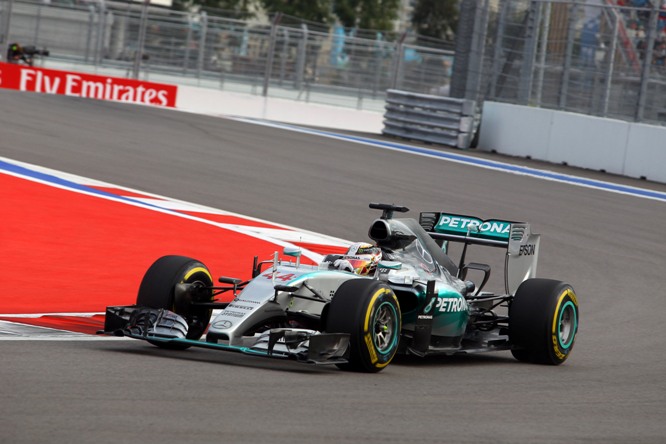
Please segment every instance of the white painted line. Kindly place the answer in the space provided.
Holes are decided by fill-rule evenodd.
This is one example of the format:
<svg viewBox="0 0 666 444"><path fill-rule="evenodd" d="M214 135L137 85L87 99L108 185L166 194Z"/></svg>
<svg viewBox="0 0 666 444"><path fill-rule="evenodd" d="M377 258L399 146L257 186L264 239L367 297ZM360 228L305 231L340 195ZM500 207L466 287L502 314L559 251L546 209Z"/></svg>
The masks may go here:
<svg viewBox="0 0 666 444"><path fill-rule="evenodd" d="M528 176L543 180L565 183L570 185L594 189L620 194L666 202L666 193L649 189L624 185L544 170L475 157L462 154L446 152L427 148L418 147L398 142L379 141L373 139L305 128L291 125L253 119L234 117L234 119L248 123L277 128L313 135L366 145L384 149L433 158L445 161L451 162L518 175Z"/></svg>

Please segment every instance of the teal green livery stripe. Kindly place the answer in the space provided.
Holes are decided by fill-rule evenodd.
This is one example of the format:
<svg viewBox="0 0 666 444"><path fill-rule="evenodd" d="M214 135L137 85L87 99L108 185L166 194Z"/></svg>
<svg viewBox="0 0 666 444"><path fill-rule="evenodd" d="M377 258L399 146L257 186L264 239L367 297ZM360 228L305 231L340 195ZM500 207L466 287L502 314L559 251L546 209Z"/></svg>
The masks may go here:
<svg viewBox="0 0 666 444"><path fill-rule="evenodd" d="M439 220L434 228L435 232L446 234L465 235L469 233L470 237L497 240L509 240L512 222L500 220L482 220L475 217L447 214L441 214Z"/></svg>

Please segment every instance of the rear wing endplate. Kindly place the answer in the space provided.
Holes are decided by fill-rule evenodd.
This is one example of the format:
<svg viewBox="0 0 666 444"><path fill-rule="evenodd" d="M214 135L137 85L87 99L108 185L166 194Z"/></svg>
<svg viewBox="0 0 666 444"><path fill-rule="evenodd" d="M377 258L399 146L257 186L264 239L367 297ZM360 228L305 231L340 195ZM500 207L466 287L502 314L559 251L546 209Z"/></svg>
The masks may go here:
<svg viewBox="0 0 666 444"><path fill-rule="evenodd" d="M536 276L540 239L540 235L532 233L529 223L493 219L483 220L477 217L440 212L424 212L420 214L419 223L431 237L437 241L449 241L462 243L468 245L481 245L502 248L506 250L505 257L505 289L507 293L513 295L521 283L525 280Z"/></svg>

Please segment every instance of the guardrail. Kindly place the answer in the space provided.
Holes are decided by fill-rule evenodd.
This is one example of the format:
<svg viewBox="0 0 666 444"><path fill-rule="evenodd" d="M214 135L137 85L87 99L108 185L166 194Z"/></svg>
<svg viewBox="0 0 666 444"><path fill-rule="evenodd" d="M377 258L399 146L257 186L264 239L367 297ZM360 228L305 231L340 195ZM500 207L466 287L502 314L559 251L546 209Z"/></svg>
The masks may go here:
<svg viewBox="0 0 666 444"><path fill-rule="evenodd" d="M477 122L475 101L431 95L413 93L396 90L388 90L387 95L382 134L390 136L465 149L470 148Z"/></svg>

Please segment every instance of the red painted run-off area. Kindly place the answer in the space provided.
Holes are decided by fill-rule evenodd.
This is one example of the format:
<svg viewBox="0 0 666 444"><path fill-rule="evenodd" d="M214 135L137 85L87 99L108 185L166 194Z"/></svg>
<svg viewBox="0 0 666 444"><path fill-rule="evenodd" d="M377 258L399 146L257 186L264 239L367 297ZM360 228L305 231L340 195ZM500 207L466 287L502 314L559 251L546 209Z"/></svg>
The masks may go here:
<svg viewBox="0 0 666 444"><path fill-rule="evenodd" d="M3 276L0 294L0 319L59 328L68 323L67 330L89 332L99 328L103 317L68 320L58 316L32 319L6 318L3 314L58 313L81 313L104 312L106 305L129 305L134 303L138 287L144 273L154 260L165 254L177 254L195 258L206 264L215 278L222 275L246 279L250 277L253 257L257 255L262 260L268 260L279 247L271 243L202 222L98 197L75 192L0 173L0 196L2 200L0 220L0 269ZM238 223L227 216L208 215L212 221ZM246 225L266 226L255 222L244 221Z"/></svg>

